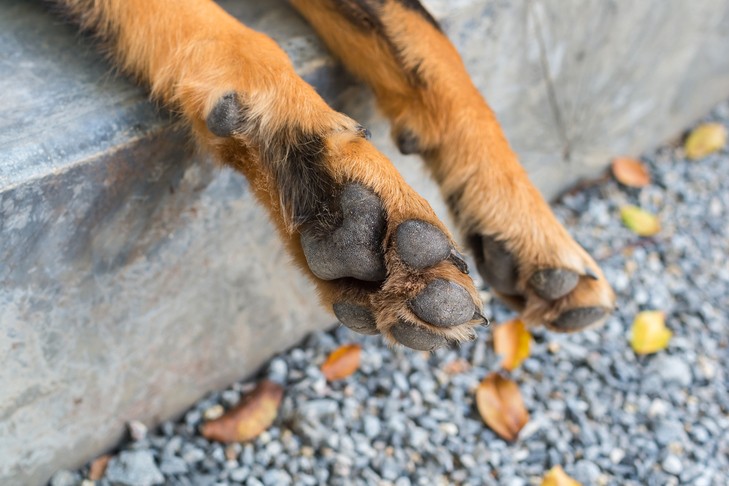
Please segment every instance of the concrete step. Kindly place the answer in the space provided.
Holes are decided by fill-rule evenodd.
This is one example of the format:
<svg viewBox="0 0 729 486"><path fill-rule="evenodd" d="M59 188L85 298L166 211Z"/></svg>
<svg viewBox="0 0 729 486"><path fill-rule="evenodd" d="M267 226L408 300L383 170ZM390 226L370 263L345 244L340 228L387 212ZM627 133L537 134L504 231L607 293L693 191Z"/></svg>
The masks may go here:
<svg viewBox="0 0 729 486"><path fill-rule="evenodd" d="M40 0L0 0L0 355L5 357L0 377L0 484L41 484L58 467L74 467L119 441L127 420L140 419L152 424L178 413L203 394L253 372L267 357L299 340L309 330L331 324L333 319L320 310L310 286L292 269L262 210L255 204L242 177L226 169L216 168L195 150L168 114L149 103L143 90L113 74L90 40L48 12ZM635 154L674 135L729 92L729 6L721 0L662 0L595 2L552 0L425 0L460 50L477 85L489 99L535 183L550 197L582 178L597 175L614 154ZM445 216L434 185L424 174L416 157L399 157L389 138L387 123L376 113L369 91L350 78L327 54L311 30L282 0L224 0L221 4L244 22L275 37L292 58L298 72L332 104L371 128L374 142L390 156L407 179Z"/></svg>

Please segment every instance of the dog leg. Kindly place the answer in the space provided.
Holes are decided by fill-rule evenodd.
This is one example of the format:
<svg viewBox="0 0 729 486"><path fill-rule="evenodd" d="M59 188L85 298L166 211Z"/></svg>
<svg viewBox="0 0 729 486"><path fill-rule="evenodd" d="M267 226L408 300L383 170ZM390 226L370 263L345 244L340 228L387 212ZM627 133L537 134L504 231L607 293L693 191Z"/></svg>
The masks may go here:
<svg viewBox="0 0 729 486"><path fill-rule="evenodd" d="M372 87L381 108L392 122L394 138L403 153L418 153L422 155L436 180L476 260L480 273L506 302L522 312L522 318L530 324L544 323L553 330L571 332L602 323L614 307L614 294L596 263L569 235L553 214L518 162L490 108L472 83L456 50L443 33L434 19L417 0L291 0L345 65Z"/></svg>
<svg viewBox="0 0 729 486"><path fill-rule="evenodd" d="M332 110L295 72L287 56L271 39L242 25L210 0L67 0L60 2L73 17L106 40L118 65L151 87L153 96L179 111L192 128L199 142L224 163L245 174L256 197L266 206L292 256L317 285L323 302L346 326L365 334L383 334L388 340L425 351L474 337L473 327L482 322L480 300L450 234L425 201L407 185L389 161L366 140L364 129L347 117Z"/></svg>

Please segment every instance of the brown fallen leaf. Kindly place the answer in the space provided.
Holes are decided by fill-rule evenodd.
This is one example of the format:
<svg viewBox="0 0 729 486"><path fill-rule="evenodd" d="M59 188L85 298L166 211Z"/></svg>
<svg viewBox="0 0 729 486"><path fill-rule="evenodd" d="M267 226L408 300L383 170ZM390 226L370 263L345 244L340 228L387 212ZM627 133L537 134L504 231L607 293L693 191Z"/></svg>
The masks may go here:
<svg viewBox="0 0 729 486"><path fill-rule="evenodd" d="M566 474L561 466L558 465L551 468L544 476L541 483L541 486L581 486L581 484Z"/></svg>
<svg viewBox="0 0 729 486"><path fill-rule="evenodd" d="M490 373L479 385L476 391L476 401L478 410L483 420L494 432L505 440L512 441L516 439L520 430L530 420L518 388L515 382L505 378L498 373Z"/></svg>
<svg viewBox="0 0 729 486"><path fill-rule="evenodd" d="M661 311L643 311L636 315L632 327L630 342L632 348L638 354L649 354L657 352L666 348L672 336L672 332L665 325L665 314Z"/></svg>
<svg viewBox="0 0 729 486"><path fill-rule="evenodd" d="M205 423L201 429L202 435L208 439L223 442L243 442L253 440L264 431L270 427L277 417L278 408L283 396L283 389L281 385L269 380L263 380L250 392L243 397L240 403L219 418Z"/></svg>
<svg viewBox="0 0 729 486"><path fill-rule="evenodd" d="M90 465L90 468L88 476L88 479L92 481L99 481L103 477L107 467L108 463L112 456L108 454L97 457Z"/></svg>
<svg viewBox="0 0 729 486"><path fill-rule="evenodd" d="M621 218L626 227L627 227L639 236L653 236L660 231L660 223L657 217L652 214L633 205L625 205L620 210Z"/></svg>
<svg viewBox="0 0 729 486"><path fill-rule="evenodd" d="M626 186L639 188L647 186L651 181L650 174L644 164L635 159L626 157L618 157L613 160L612 165L612 172L617 181Z"/></svg>
<svg viewBox="0 0 729 486"><path fill-rule="evenodd" d="M699 159L719 150L727 144L727 131L725 127L718 123L704 123L695 128L690 134L686 140L684 148L687 157L693 160Z"/></svg>
<svg viewBox="0 0 729 486"><path fill-rule="evenodd" d="M470 363L466 360L462 358L458 358L445 364L443 368L443 371L448 374L451 375L459 374L468 371L471 367Z"/></svg>
<svg viewBox="0 0 729 486"><path fill-rule="evenodd" d="M531 335L522 321L518 319L514 319L505 323L495 326L493 330L494 350L496 354L502 357L502 361L501 366L506 370L510 371L516 368L529 356L530 352Z"/></svg>
<svg viewBox="0 0 729 486"><path fill-rule="evenodd" d="M361 359L361 346L357 344L348 344L339 347L331 353L321 367L321 372L328 381L336 381L347 377L354 373L359 368Z"/></svg>

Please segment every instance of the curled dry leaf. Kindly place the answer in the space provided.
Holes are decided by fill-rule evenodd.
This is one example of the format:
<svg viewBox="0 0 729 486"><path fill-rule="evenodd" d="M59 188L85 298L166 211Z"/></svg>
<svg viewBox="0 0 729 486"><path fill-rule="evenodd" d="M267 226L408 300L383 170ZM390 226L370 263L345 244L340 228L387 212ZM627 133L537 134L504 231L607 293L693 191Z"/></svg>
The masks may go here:
<svg viewBox="0 0 729 486"><path fill-rule="evenodd" d="M521 394L516 383L496 373L490 373L479 385L476 391L476 402L479 413L486 424L505 440L512 441L516 439L519 432L529 419Z"/></svg>
<svg viewBox="0 0 729 486"><path fill-rule="evenodd" d="M651 354L666 348L672 336L672 332L665 326L665 314L661 311L643 311L636 316L633 323L630 344L634 351L638 354Z"/></svg>
<svg viewBox="0 0 729 486"><path fill-rule="evenodd" d="M107 454L105 454L95 459L90 465L88 479L92 481L98 481L102 479L106 470L108 464L112 456Z"/></svg>
<svg viewBox="0 0 729 486"><path fill-rule="evenodd" d="M621 218L625 226L640 236L652 236L656 234L660 231L660 223L657 217L650 213L632 205L627 205L620 209Z"/></svg>
<svg viewBox="0 0 729 486"><path fill-rule="evenodd" d="M361 359L361 346L357 344L348 344L339 347L331 353L321 367L321 372L328 381L336 381L348 377L359 368Z"/></svg>
<svg viewBox="0 0 729 486"><path fill-rule="evenodd" d="M561 466L558 465L551 468L544 476L541 483L541 486L581 486L581 483L580 483L569 476L565 473Z"/></svg>
<svg viewBox="0 0 729 486"><path fill-rule="evenodd" d="M210 440L225 442L241 442L253 440L272 425L277 416L278 408L283 396L283 388L273 381L263 380L249 393L243 397L240 403L219 418L205 423L201 429L202 435Z"/></svg>
<svg viewBox="0 0 729 486"><path fill-rule="evenodd" d="M699 159L719 150L727 144L727 131L725 127L718 123L706 123L698 126L692 131L686 140L684 148L687 157L694 160Z"/></svg>
<svg viewBox="0 0 729 486"><path fill-rule="evenodd" d="M502 357L502 361L501 366L506 370L510 371L518 367L530 354L530 350L531 336L524 323L520 319L515 319L505 323L495 326L493 330L494 350L496 354Z"/></svg>
<svg viewBox="0 0 729 486"><path fill-rule="evenodd" d="M618 157L613 160L612 165L612 172L617 181L627 186L639 188L647 186L651 181L650 174L644 164L635 159L626 157Z"/></svg>

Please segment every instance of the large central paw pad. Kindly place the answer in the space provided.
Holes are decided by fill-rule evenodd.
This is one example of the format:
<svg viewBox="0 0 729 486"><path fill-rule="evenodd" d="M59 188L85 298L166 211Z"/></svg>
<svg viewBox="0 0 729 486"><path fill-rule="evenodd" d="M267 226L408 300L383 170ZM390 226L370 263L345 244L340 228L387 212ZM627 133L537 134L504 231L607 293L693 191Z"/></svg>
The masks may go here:
<svg viewBox="0 0 729 486"><path fill-rule="evenodd" d="M341 225L328 234L322 235L318 228L308 228L301 232L301 243L308 266L317 277L324 280L332 280L345 277L350 277L365 281L383 281L387 274L382 251L382 241L385 229L385 216L380 200L373 192L356 183L345 186L341 194L338 208L341 212Z"/></svg>

